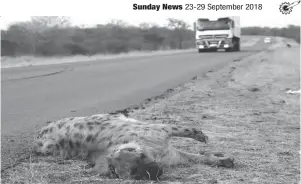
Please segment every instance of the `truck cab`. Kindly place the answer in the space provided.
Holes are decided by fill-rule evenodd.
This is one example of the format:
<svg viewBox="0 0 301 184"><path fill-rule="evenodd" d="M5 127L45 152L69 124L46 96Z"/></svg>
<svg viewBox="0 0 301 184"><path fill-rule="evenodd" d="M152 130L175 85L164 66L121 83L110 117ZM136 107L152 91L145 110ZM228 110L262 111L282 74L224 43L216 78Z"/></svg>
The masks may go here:
<svg viewBox="0 0 301 184"><path fill-rule="evenodd" d="M206 50L213 50L224 49L227 51L240 51L240 41L241 33L240 24L240 20L238 16L232 17L225 17L219 18L215 20L210 20L207 18L198 18L194 25L195 32L196 46L199 53Z"/></svg>

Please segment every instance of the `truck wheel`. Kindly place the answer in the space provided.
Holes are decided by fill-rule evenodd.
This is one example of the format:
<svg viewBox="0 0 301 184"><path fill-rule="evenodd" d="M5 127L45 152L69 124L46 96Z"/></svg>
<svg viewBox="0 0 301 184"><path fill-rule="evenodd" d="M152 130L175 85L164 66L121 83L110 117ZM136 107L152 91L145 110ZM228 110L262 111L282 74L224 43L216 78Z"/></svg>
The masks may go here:
<svg viewBox="0 0 301 184"><path fill-rule="evenodd" d="M230 52L234 49L230 48L225 49L226 52Z"/></svg>
<svg viewBox="0 0 301 184"><path fill-rule="evenodd" d="M240 51L240 41L237 42L237 47L236 51Z"/></svg>
<svg viewBox="0 0 301 184"><path fill-rule="evenodd" d="M198 53L202 53L204 51L202 49L198 49Z"/></svg>
<svg viewBox="0 0 301 184"><path fill-rule="evenodd" d="M238 42L235 40L233 48L233 51L238 51Z"/></svg>
<svg viewBox="0 0 301 184"><path fill-rule="evenodd" d="M241 41L237 40L234 42L234 46L233 50L236 51L240 51L240 42Z"/></svg>

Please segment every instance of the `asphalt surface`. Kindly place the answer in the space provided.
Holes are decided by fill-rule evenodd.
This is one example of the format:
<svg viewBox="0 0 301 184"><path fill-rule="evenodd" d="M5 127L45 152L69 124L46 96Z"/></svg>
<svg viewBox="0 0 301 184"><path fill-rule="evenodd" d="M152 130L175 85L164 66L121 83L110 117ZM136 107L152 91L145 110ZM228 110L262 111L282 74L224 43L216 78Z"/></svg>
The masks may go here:
<svg viewBox="0 0 301 184"><path fill-rule="evenodd" d="M84 116L117 110L136 104L147 98L160 94L166 90L186 81L197 75L200 76L210 70L218 70L234 60L254 54L267 47L261 40L253 46L242 48L242 52L236 52L228 53L224 52L210 53L204 53L200 54L195 51L190 53L181 53L157 56L140 57L102 61L62 64L13 68L2 69L2 91L1 148L2 154L1 156L2 170L13 164L19 159L27 156L29 147L33 138L35 131L45 125L46 121L59 119L64 117L73 116Z"/></svg>

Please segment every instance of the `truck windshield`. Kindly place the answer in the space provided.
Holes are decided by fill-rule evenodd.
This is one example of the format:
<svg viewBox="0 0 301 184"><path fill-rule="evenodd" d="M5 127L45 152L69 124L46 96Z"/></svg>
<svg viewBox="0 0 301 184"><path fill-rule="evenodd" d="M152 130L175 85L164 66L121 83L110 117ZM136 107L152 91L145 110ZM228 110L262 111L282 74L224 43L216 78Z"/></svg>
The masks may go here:
<svg viewBox="0 0 301 184"><path fill-rule="evenodd" d="M225 21L202 21L198 20L197 23L197 30L201 31L206 30L226 30L230 29L230 28L229 24Z"/></svg>

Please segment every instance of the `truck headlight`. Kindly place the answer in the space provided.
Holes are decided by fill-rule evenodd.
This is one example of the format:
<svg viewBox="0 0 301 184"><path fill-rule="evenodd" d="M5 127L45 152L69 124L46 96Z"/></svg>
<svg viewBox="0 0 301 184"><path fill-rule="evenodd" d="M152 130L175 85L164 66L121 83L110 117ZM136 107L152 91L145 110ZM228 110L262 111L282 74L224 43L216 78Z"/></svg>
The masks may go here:
<svg viewBox="0 0 301 184"><path fill-rule="evenodd" d="M232 43L232 40L230 39L225 39L224 42L224 44L228 44Z"/></svg>
<svg viewBox="0 0 301 184"><path fill-rule="evenodd" d="M199 45L204 45L205 44L204 41L197 41L196 44Z"/></svg>

